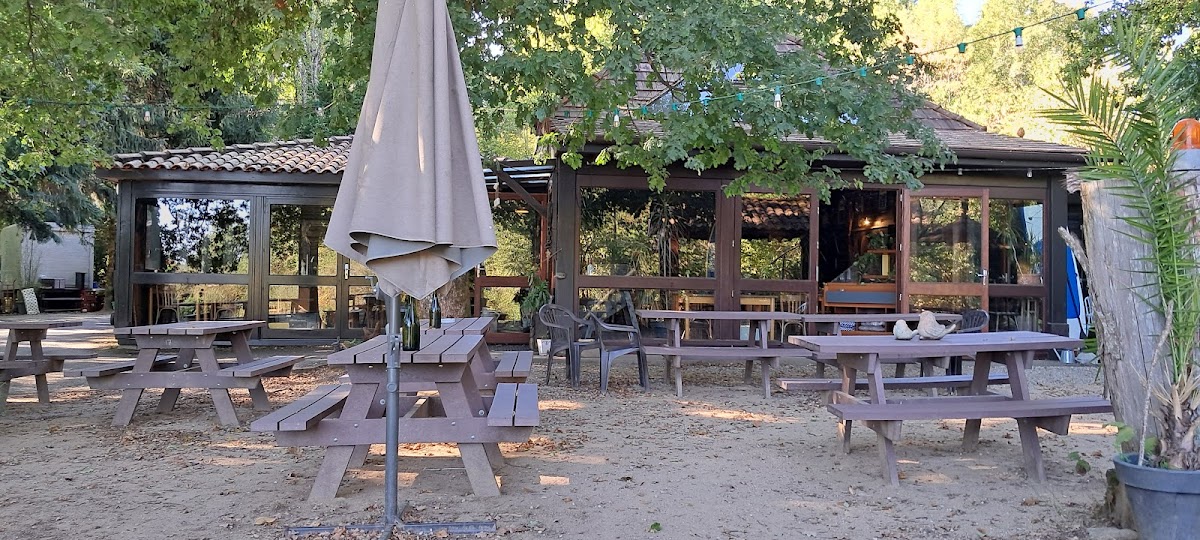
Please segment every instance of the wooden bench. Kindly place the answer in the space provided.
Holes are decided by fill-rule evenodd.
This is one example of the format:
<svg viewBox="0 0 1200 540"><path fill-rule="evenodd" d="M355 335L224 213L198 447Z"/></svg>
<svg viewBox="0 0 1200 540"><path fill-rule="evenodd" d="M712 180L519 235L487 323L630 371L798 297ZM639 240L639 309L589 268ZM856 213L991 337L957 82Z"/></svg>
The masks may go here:
<svg viewBox="0 0 1200 540"><path fill-rule="evenodd" d="M16 359L8 359L0 360L0 411L2 411L7 400L9 389L9 383L12 379L33 375L39 403L50 403L47 375L51 373L62 372L65 360L91 359L97 356L96 352L73 350L43 350L42 360L34 361L30 356L16 355ZM0 353L0 359L4 355Z"/></svg>
<svg viewBox="0 0 1200 540"><path fill-rule="evenodd" d="M303 431L311 428L322 419L340 411L350 391L351 385L347 383L326 385L319 386L300 398L250 423L250 430L257 432L290 431Z"/></svg>
<svg viewBox="0 0 1200 540"><path fill-rule="evenodd" d="M307 356L301 355L282 355L262 358L246 363L230 365L219 370L217 374L226 376L239 377L280 377L289 376L294 365Z"/></svg>
<svg viewBox="0 0 1200 540"><path fill-rule="evenodd" d="M128 362L111 363L95 366L66 370L64 372L64 377L104 377L132 370L135 366L135 361L126 361ZM153 366L157 369L167 369L171 370L183 367L177 364L178 355L172 354L160 355L155 359Z"/></svg>
<svg viewBox="0 0 1200 540"><path fill-rule="evenodd" d="M1045 476L1037 427L1062 435L1068 434L1071 415L1113 412L1110 402L1098 396L1087 396L1020 400L992 394L950 397L902 399L879 404L862 401L840 392L834 392L835 403L827 405L828 409L842 421L842 440L844 450L849 452L851 421L861 421L878 434L885 476L898 485L898 473L893 443L901 438L901 422L907 420L967 419L963 442L964 449L973 450L977 445L981 420L987 418L1012 418L1017 421L1025 460L1026 471L1034 481L1045 481Z"/></svg>
<svg viewBox="0 0 1200 540"><path fill-rule="evenodd" d="M682 398L682 359L686 357L690 358L723 361L745 361L744 381L748 384L752 384L752 370L754 360L759 360L764 397L770 397L771 390L770 381L771 369L778 366L778 357L811 358L811 353L806 349L790 347L769 348L765 349L757 347L687 346L676 347L672 346L647 346L643 348L647 354L655 354L664 356L666 360L666 374L669 379L673 372L677 396Z"/></svg>
<svg viewBox="0 0 1200 540"><path fill-rule="evenodd" d="M529 427L538 426L540 420L538 404L538 388L536 384L530 383L499 383L487 417L487 426L502 426Z"/></svg>
<svg viewBox="0 0 1200 540"><path fill-rule="evenodd" d="M501 354L500 360L497 363L494 371L494 375L497 382L504 383L523 383L529 376L532 368L533 356L533 351L509 351Z"/></svg>

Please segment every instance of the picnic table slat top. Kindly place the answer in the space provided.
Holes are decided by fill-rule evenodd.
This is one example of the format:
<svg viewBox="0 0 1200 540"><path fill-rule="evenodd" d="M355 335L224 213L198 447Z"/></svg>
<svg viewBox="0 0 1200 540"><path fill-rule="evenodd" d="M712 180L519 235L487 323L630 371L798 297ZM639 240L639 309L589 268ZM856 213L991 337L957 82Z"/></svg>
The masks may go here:
<svg viewBox="0 0 1200 540"><path fill-rule="evenodd" d="M192 321L164 324L114 328L114 335L207 335L250 330L261 327L266 326L266 321Z"/></svg>
<svg viewBox="0 0 1200 540"><path fill-rule="evenodd" d="M860 313L858 314L804 314L801 319L805 322L819 323L832 322L883 322L910 321L919 321L920 313L880 313L874 314ZM935 318L940 321L947 321L956 322L962 319L961 314L934 312Z"/></svg>
<svg viewBox="0 0 1200 540"><path fill-rule="evenodd" d="M1044 333L1025 331L1003 331L982 333L950 334L939 340L899 340L890 335L869 336L791 336L788 341L819 353L867 354L872 353L883 355L908 354L914 357L927 356L948 356L969 355L980 352L1028 351L1058 349L1073 349L1082 346L1082 340Z"/></svg>
<svg viewBox="0 0 1200 540"><path fill-rule="evenodd" d="M650 319L690 319L713 320L799 320L805 315L799 313L775 311L696 311L674 310L636 310L637 316Z"/></svg>
<svg viewBox="0 0 1200 540"><path fill-rule="evenodd" d="M712 320L786 320L815 323L846 322L873 322L918 321L920 313L835 314L815 314L778 311L716 311L652 310L636 310L638 316L651 319L689 319ZM936 319L942 321L961 321L961 315L950 313L935 313Z"/></svg>
<svg viewBox="0 0 1200 540"><path fill-rule="evenodd" d="M431 335L427 334L423 336L421 349L417 351L398 351L398 360L401 364L418 363L464 363L469 362L477 349L483 342L483 335ZM327 363L333 365L360 364L386 364L389 351L387 336L383 335L347 349L330 354L327 358Z"/></svg>
<svg viewBox="0 0 1200 540"><path fill-rule="evenodd" d="M68 327L82 326L82 321L66 321L62 320L56 321L51 320L41 321L12 321L0 320L0 329L17 330L37 330Z"/></svg>

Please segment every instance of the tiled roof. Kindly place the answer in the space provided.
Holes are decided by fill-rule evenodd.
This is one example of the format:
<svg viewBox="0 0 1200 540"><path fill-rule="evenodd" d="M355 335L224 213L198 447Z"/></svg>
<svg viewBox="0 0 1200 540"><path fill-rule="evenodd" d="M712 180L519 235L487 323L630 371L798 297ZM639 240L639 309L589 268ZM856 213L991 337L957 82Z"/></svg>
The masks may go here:
<svg viewBox="0 0 1200 540"><path fill-rule="evenodd" d="M916 118L933 129L937 137L960 157L981 157L999 159L1007 157L1026 159L1034 158L1055 161L1083 161L1084 149L1060 144L987 132L983 127L933 104L929 104L914 111ZM564 131L584 118L585 109L567 106L563 108L546 125L550 131L559 132ZM904 135L889 136L889 153L911 153L920 149L920 142ZM793 135L784 140L812 147L828 147L833 143L824 139ZM633 130L642 133L662 134L661 128L657 122L646 120L633 120Z"/></svg>
<svg viewBox="0 0 1200 540"><path fill-rule="evenodd" d="M123 170L229 171L276 173L342 174L348 157L352 136L329 137L327 146L318 146L310 139L276 142L231 145L219 150L209 147L189 148L115 155L112 169Z"/></svg>
<svg viewBox="0 0 1200 540"><path fill-rule="evenodd" d="M987 128L930 102L925 105L914 111L914 117L934 131L938 138L960 157L1039 159L1054 161L1083 162L1084 149L1065 145L987 132ZM636 71L638 79L637 91L629 106L635 108L653 103L668 92L668 87L658 80L651 80L649 76L653 71L649 64L642 62ZM554 132L562 132L586 117L586 109L570 104L564 104L544 125L544 129ZM888 151L894 153L911 153L920 149L920 142L903 135L890 136ZM793 135L784 140L814 148L831 146L831 142L824 139ZM633 130L642 133L663 134L658 122L646 120L633 120ZM790 42L776 47L781 52L788 52L800 47ZM678 74L669 71L661 75L665 78L678 78Z"/></svg>
<svg viewBox="0 0 1200 540"><path fill-rule="evenodd" d="M802 231L807 231L809 226L809 202L808 197L786 198L745 197L742 201L743 223L743 235L757 238L778 235L790 236Z"/></svg>

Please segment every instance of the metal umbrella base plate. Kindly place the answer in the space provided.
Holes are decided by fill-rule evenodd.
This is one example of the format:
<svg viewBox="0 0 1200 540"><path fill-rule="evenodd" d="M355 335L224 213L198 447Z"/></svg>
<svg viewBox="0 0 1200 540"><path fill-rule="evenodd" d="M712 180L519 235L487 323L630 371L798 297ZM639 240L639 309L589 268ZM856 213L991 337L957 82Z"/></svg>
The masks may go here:
<svg viewBox="0 0 1200 540"><path fill-rule="evenodd" d="M373 533L383 533L382 539L390 538L393 532L398 531L422 535L433 535L443 530L450 535L476 535L482 533L496 533L496 523L489 521L474 522L416 523L406 523L402 522L390 524L328 526L306 527L284 527L284 538L301 538L308 535L329 534L339 530L350 532L359 531Z"/></svg>

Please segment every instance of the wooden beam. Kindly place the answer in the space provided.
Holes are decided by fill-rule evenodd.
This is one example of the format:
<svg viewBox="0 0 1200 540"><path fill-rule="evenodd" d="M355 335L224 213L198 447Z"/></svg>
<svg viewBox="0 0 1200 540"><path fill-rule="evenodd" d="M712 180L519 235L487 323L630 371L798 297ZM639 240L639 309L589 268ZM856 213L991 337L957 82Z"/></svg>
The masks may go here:
<svg viewBox="0 0 1200 540"><path fill-rule="evenodd" d="M547 217L547 209L541 204L526 190L504 170L502 161L495 161L492 168L496 175L497 179L507 185L514 192L521 197L522 200L542 217L543 219Z"/></svg>

